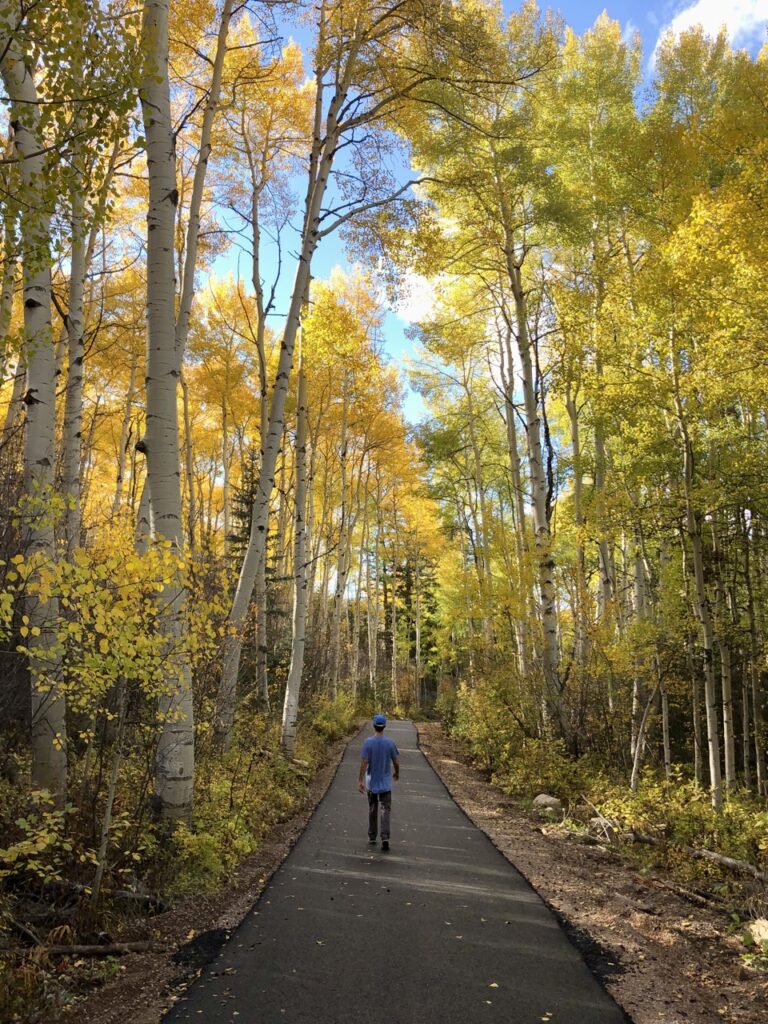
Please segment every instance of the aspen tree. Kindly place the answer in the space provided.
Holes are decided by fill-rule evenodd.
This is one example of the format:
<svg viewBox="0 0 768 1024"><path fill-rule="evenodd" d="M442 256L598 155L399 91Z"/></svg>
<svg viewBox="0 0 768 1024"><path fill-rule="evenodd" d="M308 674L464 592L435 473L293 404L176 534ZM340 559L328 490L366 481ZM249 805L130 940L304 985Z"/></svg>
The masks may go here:
<svg viewBox="0 0 768 1024"><path fill-rule="evenodd" d="M308 433L307 384L302 355L300 351L297 376L298 380L297 417L295 456L296 476L295 507L294 558L293 568L294 588L291 658L285 693L282 719L281 746L287 757L294 756L300 691L305 653L307 617L309 598L307 556L310 541L309 530L310 526L307 516L307 491L312 485L312 479L308 476L307 455Z"/></svg>
<svg viewBox="0 0 768 1024"><path fill-rule="evenodd" d="M141 45L144 64L140 93L145 132L149 186L149 204L147 216L147 329L146 428L144 443L152 521L156 536L181 552L183 543L177 404L179 363L176 339L174 244L175 221L178 198L174 133L171 115L168 70L169 0L146 0L143 10ZM167 585L161 598L164 610L161 622L168 638L169 661L166 691L159 701L161 728L156 757L155 791L159 813L164 820L191 819L194 771L194 724L190 667L183 655L170 653L185 633L185 592L178 580Z"/></svg>
<svg viewBox="0 0 768 1024"><path fill-rule="evenodd" d="M272 389L267 434L262 440L262 456L254 504L250 538L233 599L223 657L222 676L217 699L217 737L220 744L227 745L232 728L244 624L259 566L266 548L270 502L281 438L296 335L309 282L312 259L320 240L363 213L386 206L407 192L412 183L390 188L385 178L383 190L370 181L353 200L325 204L327 190L339 149L344 143L355 144L357 132L364 128L373 133L380 129L389 111L432 76L429 66L396 61L400 41L411 36L422 36L440 15L440 5L407 2L351 5L324 0L318 8L315 56L315 100L299 256Z"/></svg>
<svg viewBox="0 0 768 1024"><path fill-rule="evenodd" d="M20 226L23 265L24 359L26 374L24 445L24 484L27 502L23 512L26 553L29 558L54 564L57 557L53 523L55 406L56 373L51 322L51 270L50 235L54 198L48 179L33 61L25 51L25 11L15 0L5 0L0 6L0 73L11 104L11 128L25 200ZM32 772L35 785L50 792L58 809L65 805L67 794L67 744L65 695L61 688L60 663L54 628L59 609L57 596L42 589L39 596L30 596L26 604L29 633L32 727Z"/></svg>

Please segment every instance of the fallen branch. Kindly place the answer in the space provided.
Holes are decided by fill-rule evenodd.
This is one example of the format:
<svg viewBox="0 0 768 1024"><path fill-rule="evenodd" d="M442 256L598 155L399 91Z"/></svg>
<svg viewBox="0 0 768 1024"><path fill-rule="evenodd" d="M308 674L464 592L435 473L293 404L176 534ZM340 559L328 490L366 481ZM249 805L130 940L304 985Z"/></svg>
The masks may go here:
<svg viewBox="0 0 768 1024"><path fill-rule="evenodd" d="M626 839L631 842L656 846L671 846L683 850L695 859L703 859L733 870L750 875L758 881L768 882L768 873L747 862L725 856L710 850L695 848L685 844L676 843L632 831L622 833L622 838Z"/></svg>
<svg viewBox="0 0 768 1024"><path fill-rule="evenodd" d="M34 931L15 919L10 919L10 924L13 929L26 938L32 941L33 945L40 946L41 944L41 940Z"/></svg>
<svg viewBox="0 0 768 1024"><path fill-rule="evenodd" d="M128 900L147 904L161 913L169 909L159 896L155 894L145 894L123 889L101 889L101 897L119 900ZM57 879L46 882L47 886L90 897L92 891L92 887L62 879Z"/></svg>
<svg viewBox="0 0 768 1024"><path fill-rule="evenodd" d="M134 952L142 952L149 949L150 943L146 941L114 943L105 945L90 944L86 945L63 945L41 946L34 949L36 955L40 954L62 956L107 956L122 955ZM34 951L29 948L14 948L6 951L7 955L22 956L27 955Z"/></svg>

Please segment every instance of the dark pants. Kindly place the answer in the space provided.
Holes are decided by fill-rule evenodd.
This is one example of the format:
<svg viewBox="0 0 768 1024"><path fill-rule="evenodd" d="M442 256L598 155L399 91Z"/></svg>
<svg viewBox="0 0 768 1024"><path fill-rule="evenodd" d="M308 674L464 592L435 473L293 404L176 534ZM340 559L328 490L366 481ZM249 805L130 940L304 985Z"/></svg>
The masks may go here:
<svg viewBox="0 0 768 1024"><path fill-rule="evenodd" d="M388 841L390 836L390 820L392 792L375 793L368 791L369 813L368 835L370 840L375 840L378 832L378 821L379 803L381 807L381 841Z"/></svg>

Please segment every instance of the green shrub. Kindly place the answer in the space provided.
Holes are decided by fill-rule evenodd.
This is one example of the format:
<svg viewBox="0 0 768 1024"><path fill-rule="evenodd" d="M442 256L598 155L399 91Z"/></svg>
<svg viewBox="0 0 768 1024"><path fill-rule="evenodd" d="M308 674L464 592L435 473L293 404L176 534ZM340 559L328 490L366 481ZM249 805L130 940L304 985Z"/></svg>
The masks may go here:
<svg viewBox="0 0 768 1024"><path fill-rule="evenodd" d="M494 772L509 755L510 749L521 742L521 733L511 711L511 696L508 683L502 677L496 677L471 687L462 682L455 694L452 733L467 742L474 761L489 773Z"/></svg>
<svg viewBox="0 0 768 1024"><path fill-rule="evenodd" d="M570 804L577 802L581 796L588 794L597 780L593 777L594 765L585 758L575 759L568 755L562 743L558 741L544 741L525 738L519 746L507 746L493 778L507 793L531 799L538 794L544 792L551 794Z"/></svg>
<svg viewBox="0 0 768 1024"><path fill-rule="evenodd" d="M329 744L346 736L352 729L356 721L356 709L354 703L350 697L345 695L335 699L327 698L321 698L306 709L303 722Z"/></svg>

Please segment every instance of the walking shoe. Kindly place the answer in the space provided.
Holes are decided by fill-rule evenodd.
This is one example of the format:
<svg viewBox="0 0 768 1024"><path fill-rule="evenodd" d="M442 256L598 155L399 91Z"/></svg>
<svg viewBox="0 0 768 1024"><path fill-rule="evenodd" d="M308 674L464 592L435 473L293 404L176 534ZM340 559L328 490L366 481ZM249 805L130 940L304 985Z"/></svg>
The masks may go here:
<svg viewBox="0 0 768 1024"><path fill-rule="evenodd" d="M381 847L382 851L385 852L389 851L389 841L387 840L382 840Z"/></svg>
<svg viewBox="0 0 768 1024"><path fill-rule="evenodd" d="M376 840L375 836L374 838L369 838L368 841L368 845L375 845L377 840Z"/></svg>

